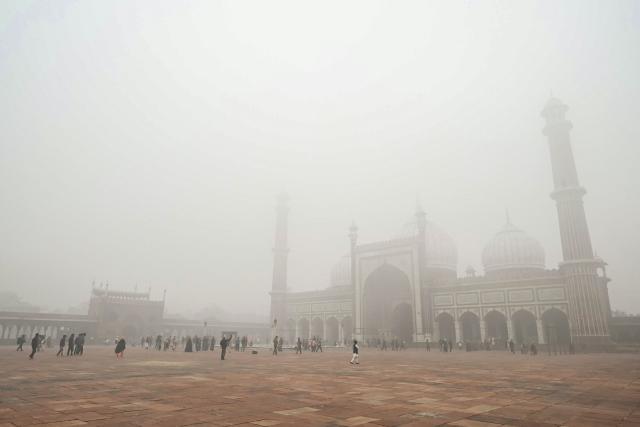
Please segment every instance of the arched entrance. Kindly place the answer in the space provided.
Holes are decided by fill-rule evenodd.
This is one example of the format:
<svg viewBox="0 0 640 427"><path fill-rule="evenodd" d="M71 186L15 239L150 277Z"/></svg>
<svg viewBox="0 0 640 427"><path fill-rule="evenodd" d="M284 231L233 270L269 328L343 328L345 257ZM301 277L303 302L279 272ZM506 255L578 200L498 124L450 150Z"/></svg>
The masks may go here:
<svg viewBox="0 0 640 427"><path fill-rule="evenodd" d="M311 329L311 333L312 337L319 337L321 340L324 336L324 327L322 319L318 317L317 317L312 320Z"/></svg>
<svg viewBox="0 0 640 427"><path fill-rule="evenodd" d="M515 340L516 344L523 344L538 343L538 334L535 316L530 312L526 310L520 310L512 315L513 324Z"/></svg>
<svg viewBox="0 0 640 427"><path fill-rule="evenodd" d="M492 339L497 343L505 343L508 339L508 331L507 320L504 314L494 310L493 310L485 315L486 329L486 338L491 341Z"/></svg>
<svg viewBox="0 0 640 427"><path fill-rule="evenodd" d="M344 340L343 344L348 345L349 345L352 340L353 324L352 318L350 316L344 317L341 322L341 324L343 332L343 336Z"/></svg>
<svg viewBox="0 0 640 427"><path fill-rule="evenodd" d="M551 308L543 313L542 318L545 339L548 344L557 344L565 346L568 346L571 341L570 329L568 319L565 313L560 310L555 308Z"/></svg>
<svg viewBox="0 0 640 427"><path fill-rule="evenodd" d="M309 338L310 327L308 319L304 318L301 318L298 322L298 326L299 336L302 340Z"/></svg>
<svg viewBox="0 0 640 427"><path fill-rule="evenodd" d="M293 319L289 319L287 323L287 331L288 343L290 344L295 343L297 339L296 334L296 324L294 320Z"/></svg>
<svg viewBox="0 0 640 427"><path fill-rule="evenodd" d="M412 342L413 338L413 314L411 305L407 303L398 304L393 311L392 316L391 330L392 336L397 337L406 342Z"/></svg>
<svg viewBox="0 0 640 427"><path fill-rule="evenodd" d="M447 341L456 343L455 325L453 316L447 313L442 312L438 315L436 319L438 323L439 338L442 340L446 339Z"/></svg>
<svg viewBox="0 0 640 427"><path fill-rule="evenodd" d="M405 274L397 268L388 264L384 264L372 273L365 281L363 299L363 332L365 339L378 338L385 336L391 336L404 337L407 342L412 342L414 330L413 325L413 309L411 305L411 288L409 280ZM407 321L407 317L411 317L411 322Z"/></svg>
<svg viewBox="0 0 640 427"><path fill-rule="evenodd" d="M465 312L460 318L461 322L462 334L462 340L465 342L481 342L480 325L478 316L471 312Z"/></svg>
<svg viewBox="0 0 640 427"><path fill-rule="evenodd" d="M339 336L339 322L335 317L331 317L326 320L326 344L330 346L334 346L338 344Z"/></svg>

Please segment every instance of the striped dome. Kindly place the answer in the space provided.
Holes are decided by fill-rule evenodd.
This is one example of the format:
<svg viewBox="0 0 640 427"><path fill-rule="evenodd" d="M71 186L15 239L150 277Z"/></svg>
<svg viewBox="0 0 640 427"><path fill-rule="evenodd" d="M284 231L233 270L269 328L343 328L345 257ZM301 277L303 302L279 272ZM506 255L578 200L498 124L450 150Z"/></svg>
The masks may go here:
<svg viewBox="0 0 640 427"><path fill-rule="evenodd" d="M538 241L508 222L493 238L485 247L482 254L482 260L486 274L497 271L522 269L523 270L540 269L545 269L545 253L543 247Z"/></svg>

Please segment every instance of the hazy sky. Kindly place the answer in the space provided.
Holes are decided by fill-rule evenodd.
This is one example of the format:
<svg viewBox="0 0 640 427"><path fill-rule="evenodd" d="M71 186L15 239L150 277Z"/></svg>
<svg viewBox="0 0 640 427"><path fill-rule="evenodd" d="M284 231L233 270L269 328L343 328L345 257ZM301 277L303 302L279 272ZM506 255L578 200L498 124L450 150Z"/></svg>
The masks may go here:
<svg viewBox="0 0 640 427"><path fill-rule="evenodd" d="M460 274L470 264L481 270L481 249L504 223L504 208L509 208L512 221L544 244L549 269L558 265L561 254L548 151L540 111L552 92L570 106L573 147L582 184L588 189L585 204L595 250L609 263L612 308L640 313L640 200L638 196L640 147L640 1L513 2L509 1L374 2L51 1L3 0L0 11L0 290L14 291L33 304L61 309L88 300L92 280L119 289L148 288L158 299L166 287L169 311L189 313L215 303L233 311L268 313L276 194L284 190L291 194L289 283L296 291L326 287L331 267L348 249L347 228L353 218L359 225L361 243L395 236L412 216L418 196L430 219L448 231L458 243Z"/></svg>

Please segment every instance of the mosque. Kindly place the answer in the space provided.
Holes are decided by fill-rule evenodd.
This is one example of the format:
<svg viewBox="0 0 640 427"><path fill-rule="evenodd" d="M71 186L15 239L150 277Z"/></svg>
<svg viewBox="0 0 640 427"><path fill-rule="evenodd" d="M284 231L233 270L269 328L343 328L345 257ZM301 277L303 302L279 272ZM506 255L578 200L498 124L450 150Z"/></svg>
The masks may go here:
<svg viewBox="0 0 640 427"><path fill-rule="evenodd" d="M465 277L457 277L457 246L449 235L428 218L420 207L416 210L414 219L406 226L403 235L390 240L368 243L358 242L358 230L355 224L349 228L350 251L332 268L330 286L323 290L304 292L287 291L287 196L278 197L271 306L272 333L282 336L291 343L298 338L320 337L329 345L348 343L353 337L360 340L396 337L410 343L447 339L453 342L479 343L489 341L503 343L512 338L516 343L601 346L610 344L609 322L611 317L605 261L594 255L582 200L586 191L579 182L570 141L571 122L566 119L567 105L555 98L550 98L541 113L545 121L543 132L549 143L554 187L551 197L556 203L563 258L556 269L545 269L545 251L539 242L507 219L506 223L485 246L482 254L483 276L468 268Z"/></svg>

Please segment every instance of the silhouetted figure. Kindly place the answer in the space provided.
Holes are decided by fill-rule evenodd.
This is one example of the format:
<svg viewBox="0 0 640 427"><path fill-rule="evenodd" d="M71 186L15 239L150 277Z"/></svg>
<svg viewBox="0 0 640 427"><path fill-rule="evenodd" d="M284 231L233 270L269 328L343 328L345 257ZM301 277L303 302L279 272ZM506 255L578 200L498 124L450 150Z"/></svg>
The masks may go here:
<svg viewBox="0 0 640 427"><path fill-rule="evenodd" d="M511 353L515 354L515 344L511 338L508 343L509 349Z"/></svg>
<svg viewBox="0 0 640 427"><path fill-rule="evenodd" d="M535 356L538 352L537 347L535 344L536 343L531 343L530 348L530 353Z"/></svg>
<svg viewBox="0 0 640 427"><path fill-rule="evenodd" d="M17 346L16 351L23 351L23 346L26 341L26 337L23 333L23 335L18 336L17 341L16 340Z"/></svg>
<svg viewBox="0 0 640 427"><path fill-rule="evenodd" d="M228 338L223 335L223 336L220 342L221 352L221 360L225 360L225 359L227 348L228 347L231 340L231 336Z"/></svg>
<svg viewBox="0 0 640 427"><path fill-rule="evenodd" d="M34 356L40 343L40 337L39 333L36 333L31 342L32 351L30 355L29 354L29 359L33 359Z"/></svg>
<svg viewBox="0 0 640 427"><path fill-rule="evenodd" d="M273 350L272 355L277 356L278 352L278 336L275 336L273 340Z"/></svg>
<svg viewBox="0 0 640 427"><path fill-rule="evenodd" d="M59 350L56 356L64 356L64 349L66 342L66 340L67 334L63 335L59 343Z"/></svg>
<svg viewBox="0 0 640 427"><path fill-rule="evenodd" d="M126 343L124 338L119 338L121 339L117 342L115 350L116 358L122 358L126 347Z"/></svg>
<svg viewBox="0 0 640 427"><path fill-rule="evenodd" d="M301 337L298 337L296 345L296 354L302 354L302 342L300 338Z"/></svg>
<svg viewBox="0 0 640 427"><path fill-rule="evenodd" d="M210 351L214 351L215 350L215 346L216 340L214 336L211 337L210 347Z"/></svg>
<svg viewBox="0 0 640 427"><path fill-rule="evenodd" d="M430 341L428 338L426 341L426 351L429 352L430 352Z"/></svg>
<svg viewBox="0 0 640 427"><path fill-rule="evenodd" d="M186 341L185 350L183 351L188 352L193 352L193 345L192 340L190 336L188 336Z"/></svg>
<svg viewBox="0 0 640 427"><path fill-rule="evenodd" d="M72 355L73 351L75 347L75 334L72 333L69 337L68 339L67 348L67 354L65 355L69 356Z"/></svg>

